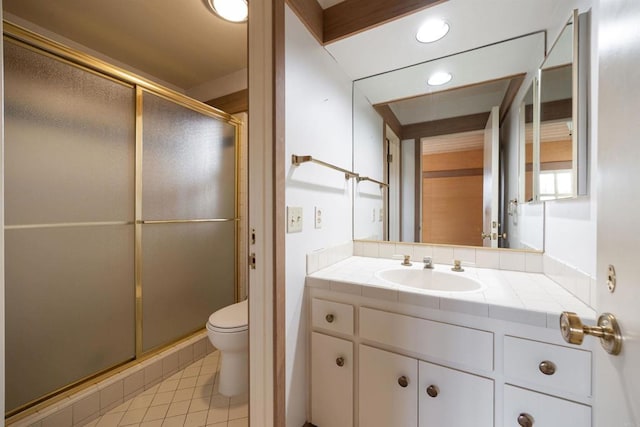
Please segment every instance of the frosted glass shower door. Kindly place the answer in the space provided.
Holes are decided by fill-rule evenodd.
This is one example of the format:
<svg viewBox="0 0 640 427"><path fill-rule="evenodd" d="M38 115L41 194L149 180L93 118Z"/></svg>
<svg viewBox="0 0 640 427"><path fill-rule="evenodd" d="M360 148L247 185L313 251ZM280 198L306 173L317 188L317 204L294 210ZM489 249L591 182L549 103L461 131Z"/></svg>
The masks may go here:
<svg viewBox="0 0 640 427"><path fill-rule="evenodd" d="M235 256L236 248L235 230L236 200L236 134L234 126L144 91L143 98L142 228L142 350L146 352L204 327L209 315L218 309L234 302L236 270Z"/></svg>
<svg viewBox="0 0 640 427"><path fill-rule="evenodd" d="M6 291L6 410L12 411L80 380L135 358L134 241L135 93L133 88L10 42L4 43L5 101L5 269Z"/></svg>

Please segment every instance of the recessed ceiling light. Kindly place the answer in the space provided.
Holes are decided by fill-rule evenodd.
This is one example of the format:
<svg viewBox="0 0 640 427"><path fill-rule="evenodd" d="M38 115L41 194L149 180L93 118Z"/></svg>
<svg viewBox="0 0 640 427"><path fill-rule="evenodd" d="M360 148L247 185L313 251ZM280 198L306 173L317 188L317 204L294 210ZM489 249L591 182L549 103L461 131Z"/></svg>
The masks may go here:
<svg viewBox="0 0 640 427"><path fill-rule="evenodd" d="M419 29L416 35L417 41L424 43L430 43L438 40L444 37L448 32L450 28L449 24L443 20L439 19L434 19L424 23Z"/></svg>
<svg viewBox="0 0 640 427"><path fill-rule="evenodd" d="M452 76L450 73L446 72L436 72L430 76L427 82L429 86L438 86L443 85L447 83L452 80Z"/></svg>
<svg viewBox="0 0 640 427"><path fill-rule="evenodd" d="M248 12L248 7L247 0L207 0L214 13L223 19L232 22L244 22L247 20Z"/></svg>

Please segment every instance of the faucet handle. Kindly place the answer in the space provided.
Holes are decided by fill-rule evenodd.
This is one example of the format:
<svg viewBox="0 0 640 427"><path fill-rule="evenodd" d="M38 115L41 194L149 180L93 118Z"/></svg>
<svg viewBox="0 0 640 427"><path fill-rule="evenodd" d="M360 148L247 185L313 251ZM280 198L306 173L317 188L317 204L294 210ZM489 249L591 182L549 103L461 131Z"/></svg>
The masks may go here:
<svg viewBox="0 0 640 427"><path fill-rule="evenodd" d="M425 256L424 258L423 256L424 268L428 269L433 268L433 260L431 256Z"/></svg>
<svg viewBox="0 0 640 427"><path fill-rule="evenodd" d="M461 272L465 270L461 267L461 261L459 260L454 260L454 265L451 269L452 271Z"/></svg>
<svg viewBox="0 0 640 427"><path fill-rule="evenodd" d="M410 266L413 264L410 261L411 256L409 255L403 255L403 260L402 265L405 266Z"/></svg>

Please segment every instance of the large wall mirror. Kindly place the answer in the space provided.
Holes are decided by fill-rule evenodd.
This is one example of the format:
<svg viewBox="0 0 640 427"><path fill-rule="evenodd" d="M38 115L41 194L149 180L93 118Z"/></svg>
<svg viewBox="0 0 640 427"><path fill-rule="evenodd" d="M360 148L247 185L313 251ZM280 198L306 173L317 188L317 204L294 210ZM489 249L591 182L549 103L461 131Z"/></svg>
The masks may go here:
<svg viewBox="0 0 640 427"><path fill-rule="evenodd" d="M523 247L508 244L502 225L507 211L504 194L508 176L501 152L500 129L510 109L519 108L511 105L523 82L534 73L544 57L545 32L537 32L419 64L357 80L353 83L353 171L389 184L389 188L365 181L357 183L354 193L354 239L368 239L496 247ZM452 78L439 86L427 84L428 77L445 70ZM539 226L537 231L542 241L543 226ZM511 166L518 170L518 161Z"/></svg>

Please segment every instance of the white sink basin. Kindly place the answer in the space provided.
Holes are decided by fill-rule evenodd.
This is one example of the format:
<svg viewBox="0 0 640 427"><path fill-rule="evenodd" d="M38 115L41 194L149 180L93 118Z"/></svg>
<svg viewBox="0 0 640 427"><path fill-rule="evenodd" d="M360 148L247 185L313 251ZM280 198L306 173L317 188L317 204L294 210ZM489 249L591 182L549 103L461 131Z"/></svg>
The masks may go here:
<svg viewBox="0 0 640 427"><path fill-rule="evenodd" d="M463 272L452 272L433 269L428 269L402 268L400 267L377 272L376 276L382 280L396 284L430 291L447 292L475 292L483 290L485 287L481 282L467 275Z"/></svg>

